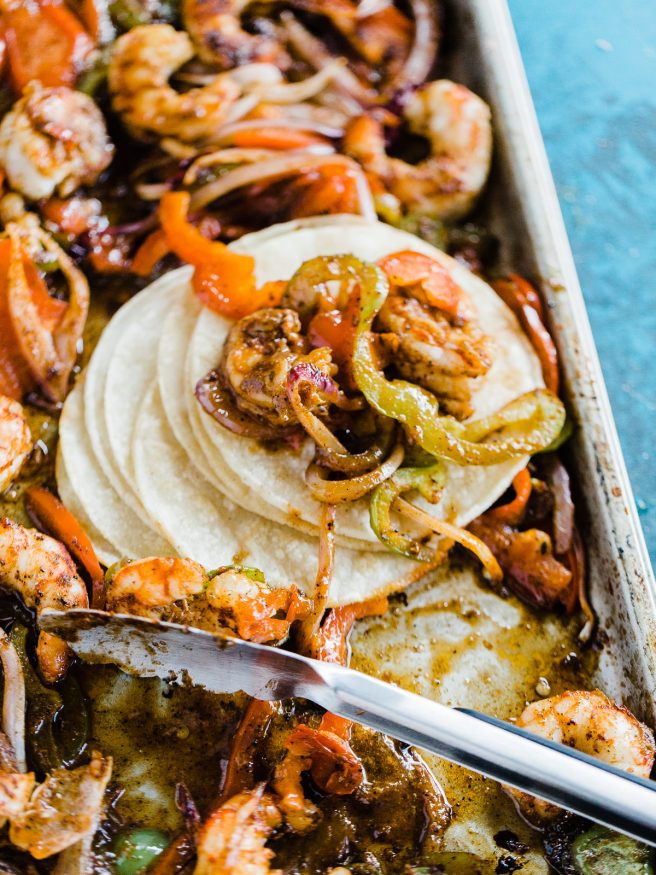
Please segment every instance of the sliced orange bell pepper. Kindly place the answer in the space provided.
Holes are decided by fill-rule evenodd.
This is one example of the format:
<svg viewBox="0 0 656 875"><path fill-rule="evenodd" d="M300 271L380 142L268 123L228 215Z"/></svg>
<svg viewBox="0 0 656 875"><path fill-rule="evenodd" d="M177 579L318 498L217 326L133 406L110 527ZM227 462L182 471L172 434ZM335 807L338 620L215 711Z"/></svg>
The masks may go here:
<svg viewBox="0 0 656 875"><path fill-rule="evenodd" d="M58 2L36 1L6 9L2 14L3 37L6 43L10 74L13 87L19 93L31 80L39 80L44 87L64 85L73 86L86 58L94 47L93 41L74 14Z"/></svg>
<svg viewBox="0 0 656 875"><path fill-rule="evenodd" d="M165 232L161 229L157 229L147 236L138 249L133 259L130 269L132 273L142 277L148 277L152 272L155 267L165 256L171 252L171 247Z"/></svg>
<svg viewBox="0 0 656 875"><path fill-rule="evenodd" d="M11 252L11 242L7 239L0 239L0 392L17 400L21 399L25 393L33 389L36 384L21 353L9 310L7 293L8 283L8 274ZM66 308L66 303L51 297L45 284L34 264L25 257L23 262L30 291L41 321L48 331L53 332L59 324Z"/></svg>
<svg viewBox="0 0 656 875"><path fill-rule="evenodd" d="M267 128L250 129L236 131L232 137L232 141L235 146L243 148L265 148L279 150L285 150L302 148L327 142L322 137L303 131L272 126Z"/></svg>
<svg viewBox="0 0 656 875"><path fill-rule="evenodd" d="M457 320L466 320L470 315L470 304L463 290L453 279L447 270L438 262L426 255L410 251L403 251L383 257L378 263L393 284L402 287L420 286L430 304Z"/></svg>
<svg viewBox="0 0 656 875"><path fill-rule="evenodd" d="M263 307L275 305L280 299L285 284L276 282L257 287L254 274L255 262L254 257L233 252L223 242L207 240L188 220L187 213L190 198L188 192L168 192L162 197L159 210L161 223L171 249L179 257L195 267L192 283L194 290L205 306L226 317L238 319Z"/></svg>
<svg viewBox="0 0 656 875"><path fill-rule="evenodd" d="M510 525L517 525L522 521L532 490L532 483L529 469L525 468L514 477L512 484L516 494L514 499L508 503L490 510L488 515L493 518L504 522Z"/></svg>
<svg viewBox="0 0 656 875"><path fill-rule="evenodd" d="M91 585L91 604L93 608L104 609L104 575L93 547L82 526L58 498L45 488L31 487L26 492L25 502L27 511L37 527L63 543L77 564L87 572Z"/></svg>
<svg viewBox="0 0 656 875"><path fill-rule="evenodd" d="M160 201L159 212L162 227L169 241L172 251L184 261L195 266L212 262L225 264L227 271L231 265L240 266L242 273L251 276L254 269L254 259L231 252L224 243L209 240L187 219L190 197L187 192L166 192Z"/></svg>

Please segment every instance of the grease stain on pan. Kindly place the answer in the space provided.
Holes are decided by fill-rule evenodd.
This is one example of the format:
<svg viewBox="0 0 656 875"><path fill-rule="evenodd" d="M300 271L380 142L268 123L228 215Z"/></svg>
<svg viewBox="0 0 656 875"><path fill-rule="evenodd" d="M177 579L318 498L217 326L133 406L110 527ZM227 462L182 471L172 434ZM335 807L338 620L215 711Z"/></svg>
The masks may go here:
<svg viewBox="0 0 656 875"><path fill-rule="evenodd" d="M353 667L446 704L473 708L512 722L529 702L537 699L547 679L550 696L567 690L592 687L598 655L593 649L582 650L577 640L580 621L532 611L512 596L503 597L492 591L472 565L456 560L433 573L428 581L411 587L403 596L396 598L386 616L363 621L352 635ZM530 873L546 872L538 835L525 826L512 803L496 783L429 755L425 756L454 807L454 820L446 835L447 850L474 851L489 861L497 852L493 837L501 828L514 830L531 849L523 872Z"/></svg>

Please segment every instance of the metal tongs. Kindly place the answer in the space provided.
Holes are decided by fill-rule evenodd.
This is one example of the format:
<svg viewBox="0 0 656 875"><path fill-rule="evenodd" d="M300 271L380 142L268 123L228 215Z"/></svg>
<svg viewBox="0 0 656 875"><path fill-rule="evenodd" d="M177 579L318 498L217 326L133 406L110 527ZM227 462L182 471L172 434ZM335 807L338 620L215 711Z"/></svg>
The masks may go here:
<svg viewBox="0 0 656 875"><path fill-rule="evenodd" d="M39 627L64 639L80 657L92 663L115 664L131 675L189 682L214 692L244 692L258 699L276 700L294 697L305 698L333 713L429 751L452 762L567 809L656 847L656 783L637 778L570 748L544 740L507 723L468 709L447 707L351 669L310 659L275 647L260 645L179 625L130 616L76 608L66 612L42 611Z"/></svg>

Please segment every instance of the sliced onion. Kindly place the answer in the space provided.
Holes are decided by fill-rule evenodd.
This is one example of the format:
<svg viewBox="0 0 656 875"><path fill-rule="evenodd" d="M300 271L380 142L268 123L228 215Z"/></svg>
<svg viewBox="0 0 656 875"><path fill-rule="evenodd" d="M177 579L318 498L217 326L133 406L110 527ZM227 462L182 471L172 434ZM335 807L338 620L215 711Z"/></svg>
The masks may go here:
<svg viewBox="0 0 656 875"><path fill-rule="evenodd" d="M159 222L157 214L155 211L149 215L140 220L120 225L112 226L107 227L103 232L112 236L139 234L143 234L155 228Z"/></svg>
<svg viewBox="0 0 656 875"><path fill-rule="evenodd" d="M341 391L335 382L314 365L308 362L301 362L290 369L287 378L287 393L292 407L301 425L314 440L317 446L342 454L348 454L347 450L320 419L306 407L300 395L301 385L310 384L328 401L345 410L360 409L363 399L348 399Z"/></svg>
<svg viewBox="0 0 656 875"><path fill-rule="evenodd" d="M326 472L315 463L311 463L306 471L305 478L306 484L314 498L320 501L334 504L354 501L363 497L376 487L393 475L403 462L405 451L400 441L385 462L373 470L362 475L339 481L330 481L326 479Z"/></svg>
<svg viewBox="0 0 656 875"><path fill-rule="evenodd" d="M182 160L187 160L196 156L199 150L198 148L181 142L171 137L165 137L160 140L159 145L162 151L175 158Z"/></svg>
<svg viewBox="0 0 656 875"><path fill-rule="evenodd" d="M235 147L222 149L199 155L185 173L182 181L185 186L192 186L197 180L200 170L219 164L260 164L264 162L278 159L281 155L281 151L276 149L248 148ZM316 143L300 149L286 150L283 154L293 157L300 155L309 157L330 155L334 154L334 149L330 144Z"/></svg>
<svg viewBox="0 0 656 875"><path fill-rule="evenodd" d="M254 94L249 94L236 100L228 110L226 114L225 122L226 124L234 122L242 118L252 111L261 101L258 95Z"/></svg>
<svg viewBox="0 0 656 875"><path fill-rule="evenodd" d="M200 171L218 164L251 164L269 160L280 155L279 151L267 149L249 148L226 148L199 155L187 169L183 177L183 185L190 186L196 182Z"/></svg>
<svg viewBox="0 0 656 875"><path fill-rule="evenodd" d="M431 72L436 59L439 42L439 34L437 18L437 5L431 0L410 0L410 6L412 10L415 23L415 32L412 46L402 67L394 77L387 85L385 91L386 96L391 97L396 93L419 85L425 81Z"/></svg>
<svg viewBox="0 0 656 875"><path fill-rule="evenodd" d="M272 64L265 62L254 62L232 68L223 75L238 85L246 92L265 86L275 85L283 82L283 76L279 68Z"/></svg>
<svg viewBox="0 0 656 875"><path fill-rule="evenodd" d="M25 744L25 721L26 699L24 676L19 656L13 644L4 631L0 628L0 660L2 664L4 683L2 715L2 725L3 731L11 743L16 757L18 771L22 773L27 771Z"/></svg>
<svg viewBox="0 0 656 875"><path fill-rule="evenodd" d="M286 12L281 15L282 29L286 38L300 57L316 69L320 70L335 60L321 41L305 28L291 12ZM334 83L347 94L353 97L362 105L373 104L377 98L375 91L365 87L348 67L341 67L334 72L333 79Z"/></svg>
<svg viewBox="0 0 656 875"><path fill-rule="evenodd" d="M349 120L362 114L362 106L352 97L336 90L328 89L317 98L317 102L320 106L311 105L313 109L326 113L333 113L335 124L340 124L345 128Z"/></svg>
<svg viewBox="0 0 656 875"><path fill-rule="evenodd" d="M490 549L482 540L466 530L445 521L439 520L398 496L393 505L396 510L423 527L460 544L478 557L490 579L495 582L501 582L503 578L503 572L497 560Z"/></svg>
<svg viewBox="0 0 656 875"><path fill-rule="evenodd" d="M573 528L569 558L569 564L577 591L579 603L586 620L578 635L579 641L585 645L589 642L596 626L597 620L595 613L588 599L586 587L586 570L585 553L578 528Z"/></svg>
<svg viewBox="0 0 656 875"><path fill-rule="evenodd" d="M346 449L321 420L304 405L300 397L300 383L288 389L288 393L292 407L294 410L300 424L304 429L313 439L318 446L327 448L339 453L347 452Z"/></svg>
<svg viewBox="0 0 656 875"><path fill-rule="evenodd" d="M342 137L344 132L343 126L333 126L310 119L291 118L274 118L250 119L223 126L218 130L214 143L219 144L231 141L235 134L247 130L256 130L272 128L298 130L305 132L315 133L328 138L336 139Z"/></svg>
<svg viewBox="0 0 656 875"><path fill-rule="evenodd" d="M313 121L322 124L343 129L351 118L362 114L362 107L358 102L344 94L328 87L318 98L316 103L309 103L293 104L285 106L285 117L301 120Z"/></svg>
<svg viewBox="0 0 656 875"><path fill-rule="evenodd" d="M358 4L356 12L356 18L360 19L370 17L386 9L392 5L391 0L362 0Z"/></svg>
<svg viewBox="0 0 656 875"><path fill-rule="evenodd" d="M327 166L345 166L353 172L359 199L361 215L370 221L376 221L376 214L373 199L366 178L359 165L351 159L342 155L319 156L310 154L305 149L304 154L289 154L257 164L240 167L211 182L200 188L191 195L190 209L194 211L204 207L234 190L251 184L274 180Z"/></svg>
<svg viewBox="0 0 656 875"><path fill-rule="evenodd" d="M136 192L141 199L145 201L160 201L167 192L172 190L173 184L173 180L160 183L137 183L134 187Z"/></svg>
<svg viewBox="0 0 656 875"><path fill-rule="evenodd" d="M196 397L204 411L225 428L234 433L246 437L263 440L275 440L287 437L290 433L290 429L284 430L276 429L272 426L265 425L242 413L236 406L231 397L229 392L223 385L223 378L219 371L213 370L198 381L195 390Z"/></svg>
<svg viewBox="0 0 656 875"><path fill-rule="evenodd" d="M381 462L390 451L395 432L394 421L383 417L384 429L381 440L363 452L357 453L342 453L326 447L318 446L315 455L315 460L320 467L338 472L352 475L364 473Z"/></svg>
<svg viewBox="0 0 656 875"><path fill-rule="evenodd" d="M316 96L325 89L330 82L338 78L345 65L345 61L334 58L320 68L317 73L298 82L283 82L258 90L258 94L262 102L277 104L292 104L306 101Z"/></svg>
<svg viewBox="0 0 656 875"><path fill-rule="evenodd" d="M297 635L297 649L302 653L308 653L313 638L318 630L326 608L331 583L333 578L335 554L335 506L327 503L322 505L319 533L319 542L318 565L312 602L312 612L300 625Z"/></svg>
<svg viewBox="0 0 656 875"><path fill-rule="evenodd" d="M558 457L554 455L549 460L546 467L546 475L554 501L553 516L553 526L554 552L561 557L571 548L574 525L574 505L571 494L569 473Z"/></svg>

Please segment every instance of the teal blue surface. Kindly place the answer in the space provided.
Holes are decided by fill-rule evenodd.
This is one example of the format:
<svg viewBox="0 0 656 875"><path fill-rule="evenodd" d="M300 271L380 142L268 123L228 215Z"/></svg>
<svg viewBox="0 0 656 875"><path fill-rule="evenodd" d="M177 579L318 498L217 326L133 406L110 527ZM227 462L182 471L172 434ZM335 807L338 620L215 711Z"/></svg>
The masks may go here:
<svg viewBox="0 0 656 875"><path fill-rule="evenodd" d="M570 238L625 457L652 560L656 566L656 200L656 3L652 0L509 0L517 34Z"/></svg>

